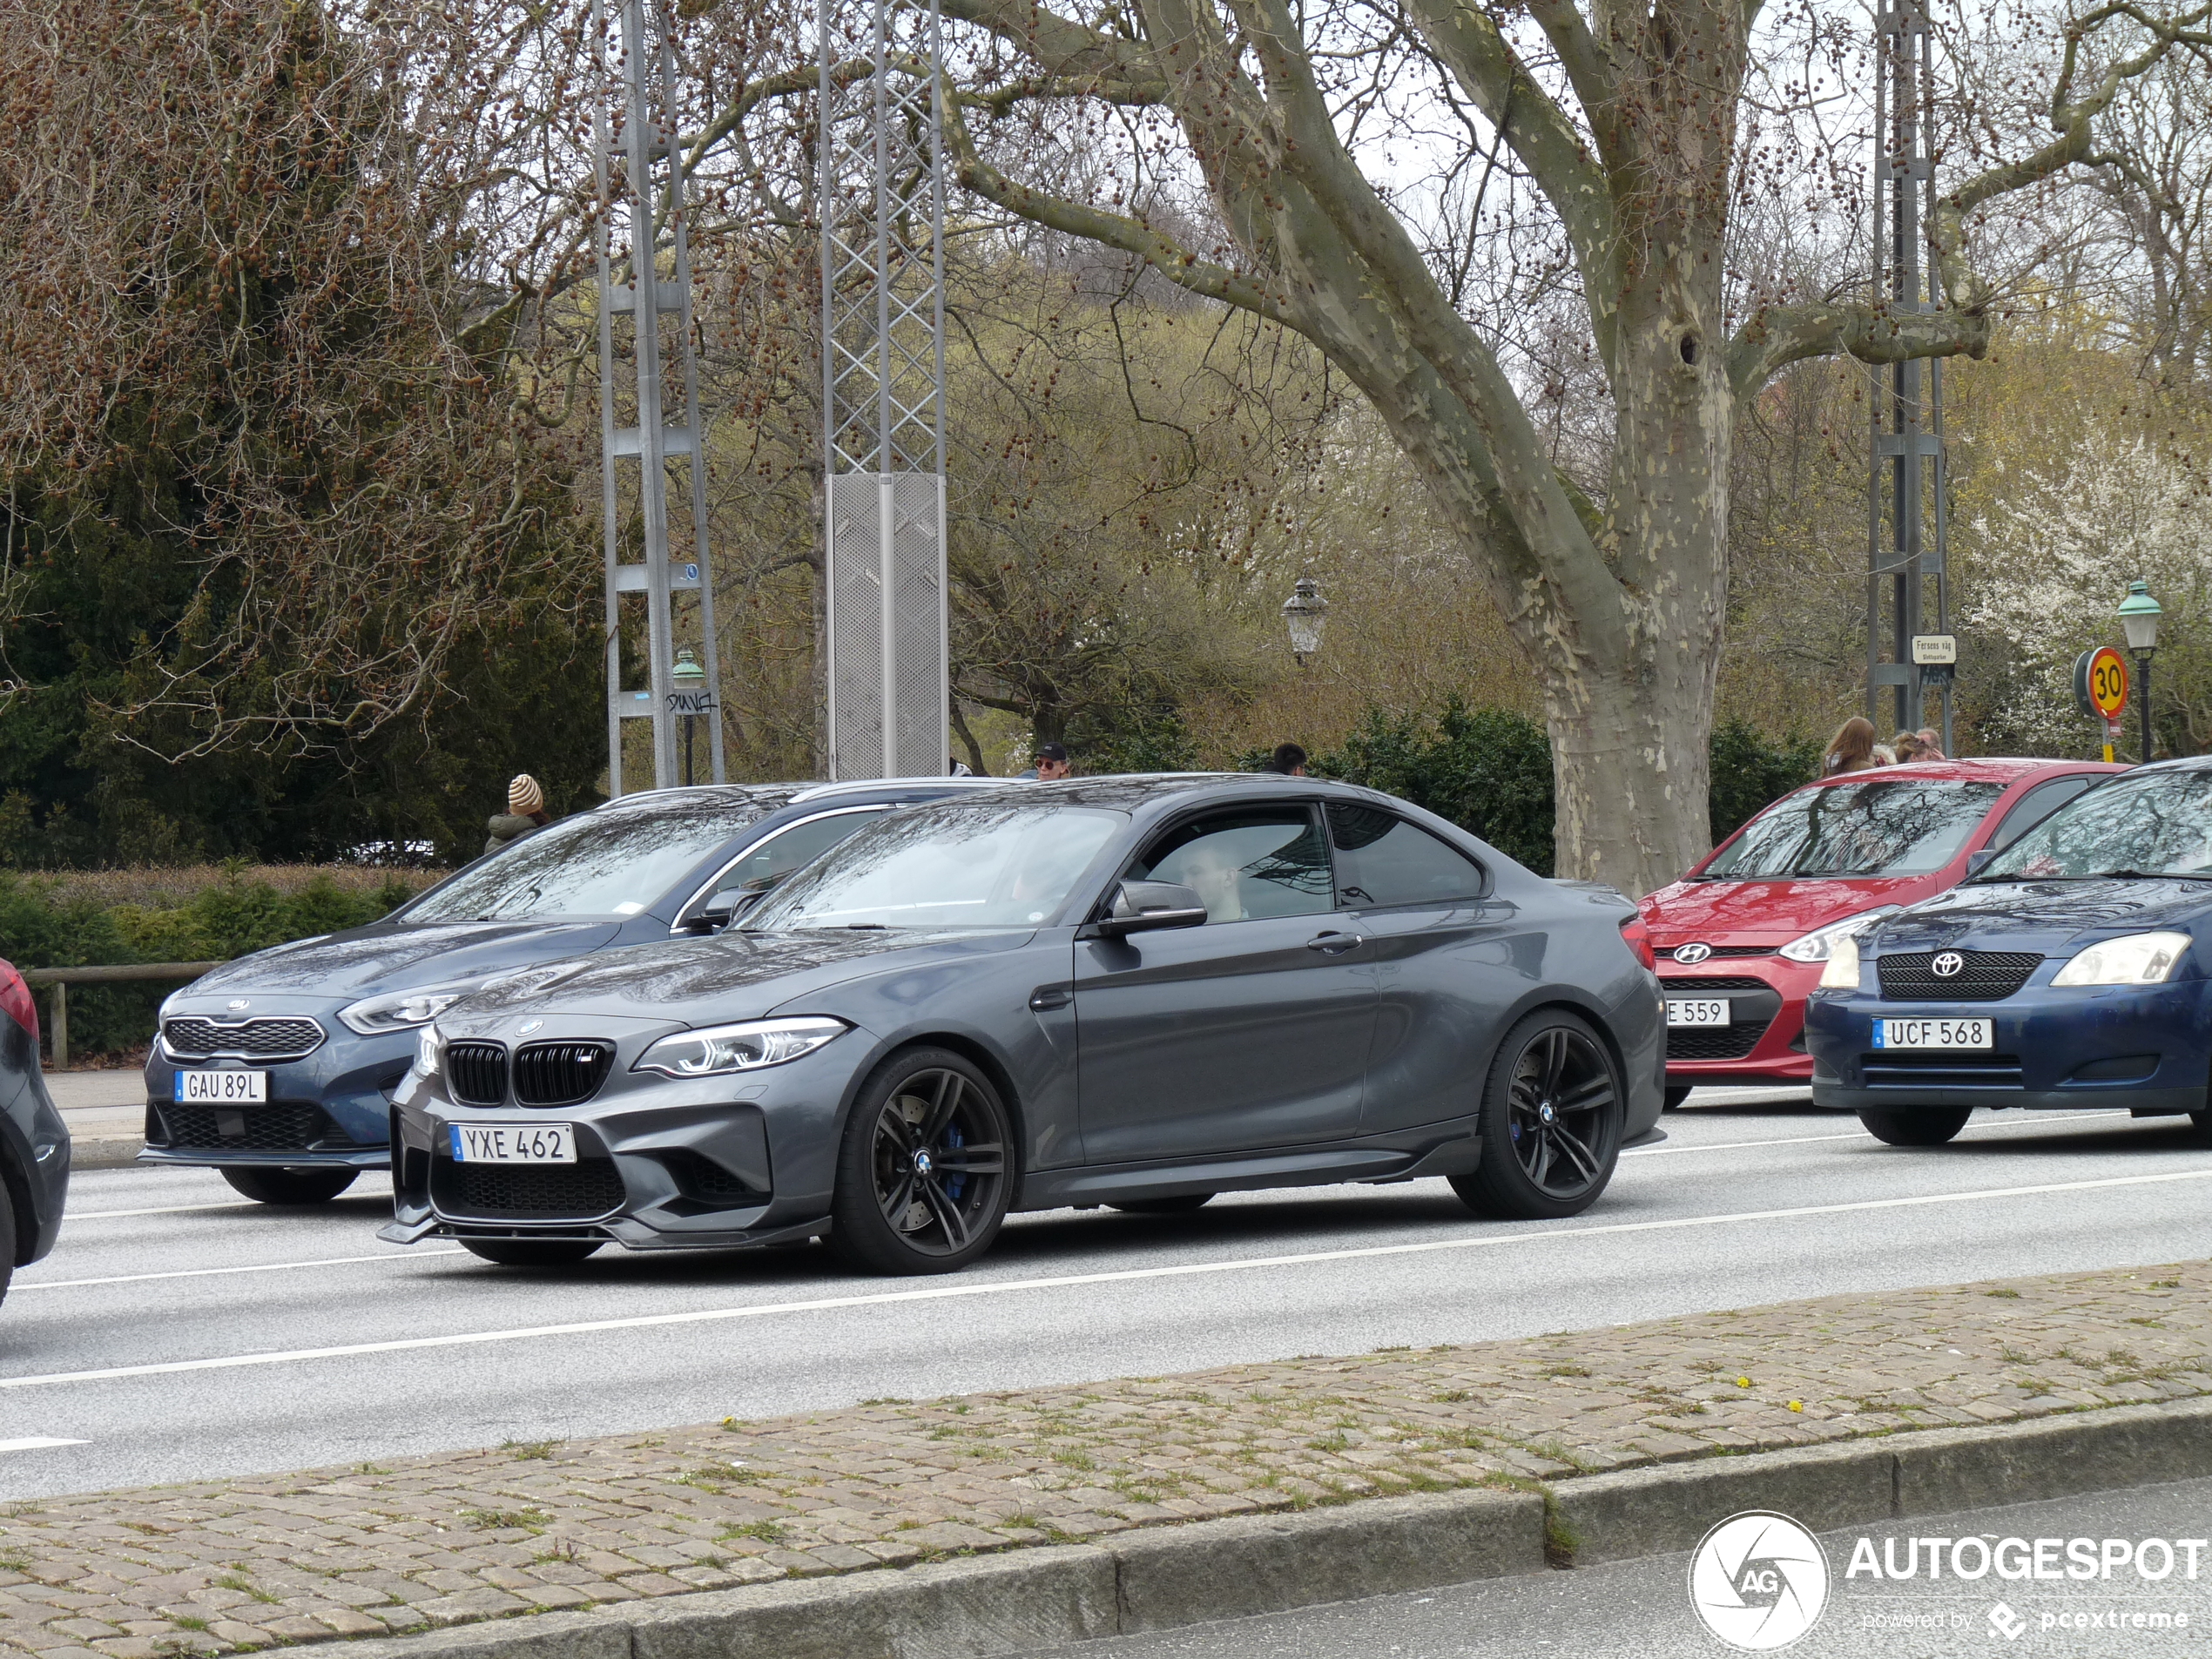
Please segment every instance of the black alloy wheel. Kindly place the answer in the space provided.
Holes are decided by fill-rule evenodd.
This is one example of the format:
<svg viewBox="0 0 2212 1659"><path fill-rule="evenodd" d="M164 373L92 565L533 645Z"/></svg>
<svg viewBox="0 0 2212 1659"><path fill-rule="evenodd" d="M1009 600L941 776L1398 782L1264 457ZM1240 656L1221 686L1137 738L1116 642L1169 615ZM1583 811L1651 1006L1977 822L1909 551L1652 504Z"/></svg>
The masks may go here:
<svg viewBox="0 0 2212 1659"><path fill-rule="evenodd" d="M464 1238L460 1241L468 1251L487 1261L501 1265L523 1267L558 1267L579 1263L601 1249L603 1241L585 1239L486 1239Z"/></svg>
<svg viewBox="0 0 2212 1659"><path fill-rule="evenodd" d="M956 1271L981 1255L995 1239L1009 1203L1009 1119L995 1088L975 1066L953 1052L924 1049L892 1057L864 1087L848 1123L840 1151L830 1244L848 1264L880 1273L909 1275Z"/></svg>
<svg viewBox="0 0 2212 1659"><path fill-rule="evenodd" d="M1146 1199L1134 1199L1111 1204L1108 1207L1126 1213L1139 1215L1178 1215L1194 1212L1209 1203L1216 1195L1212 1193L1196 1193Z"/></svg>
<svg viewBox="0 0 2212 1659"><path fill-rule="evenodd" d="M1971 1109L1862 1109L1857 1114L1866 1132L1890 1145L1921 1147L1947 1143L1966 1126L1971 1116Z"/></svg>
<svg viewBox="0 0 2212 1659"><path fill-rule="evenodd" d="M1581 1213L1602 1195L1615 1169L1624 1119L1624 1094L1610 1049L1588 1022L1566 1009L1547 1009L1527 1015L1507 1034L1492 1065L1480 1113L1483 1157L1474 1173L1449 1177L1457 1194L1479 1215L1513 1219L1558 1218Z"/></svg>
<svg viewBox="0 0 2212 1659"><path fill-rule="evenodd" d="M221 1171L226 1182L244 1197L260 1203L280 1205L304 1205L328 1202L349 1188L357 1180L358 1171L343 1168L226 1168Z"/></svg>

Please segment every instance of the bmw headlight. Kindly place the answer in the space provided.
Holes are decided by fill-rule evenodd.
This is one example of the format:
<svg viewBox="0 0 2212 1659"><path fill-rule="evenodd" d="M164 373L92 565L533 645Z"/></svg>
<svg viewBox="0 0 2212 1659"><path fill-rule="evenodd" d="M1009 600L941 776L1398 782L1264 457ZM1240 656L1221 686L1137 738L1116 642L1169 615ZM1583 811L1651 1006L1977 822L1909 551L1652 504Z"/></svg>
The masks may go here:
<svg viewBox="0 0 2212 1659"><path fill-rule="evenodd" d="M2154 932L2117 938L2090 946L2074 955L2051 981L2054 987L2146 986L2166 982L2192 943L2189 934L2175 932Z"/></svg>
<svg viewBox="0 0 2212 1659"><path fill-rule="evenodd" d="M421 1027L428 1024L457 1001L478 988L476 982L395 992L358 1001L338 1011L338 1018L354 1032L365 1035L375 1035Z"/></svg>
<svg viewBox="0 0 2212 1659"><path fill-rule="evenodd" d="M803 1017L742 1022L673 1034L653 1043L632 1065L632 1071L652 1071L674 1078L689 1078L753 1069L785 1063L814 1051L850 1028L844 1022L827 1017Z"/></svg>
<svg viewBox="0 0 2212 1659"><path fill-rule="evenodd" d="M1838 944L1880 919L1897 913L1902 907L1893 905L1878 907L1825 925L1781 947L1779 954L1786 959L1805 963L1829 961Z"/></svg>
<svg viewBox="0 0 2212 1659"><path fill-rule="evenodd" d="M1861 987L1861 959L1855 934L1845 933L1827 942L1825 965L1817 983L1818 989L1858 990Z"/></svg>
<svg viewBox="0 0 2212 1659"><path fill-rule="evenodd" d="M440 1069L441 1040L435 1026L428 1024L420 1033L414 1069L421 1076L435 1076Z"/></svg>

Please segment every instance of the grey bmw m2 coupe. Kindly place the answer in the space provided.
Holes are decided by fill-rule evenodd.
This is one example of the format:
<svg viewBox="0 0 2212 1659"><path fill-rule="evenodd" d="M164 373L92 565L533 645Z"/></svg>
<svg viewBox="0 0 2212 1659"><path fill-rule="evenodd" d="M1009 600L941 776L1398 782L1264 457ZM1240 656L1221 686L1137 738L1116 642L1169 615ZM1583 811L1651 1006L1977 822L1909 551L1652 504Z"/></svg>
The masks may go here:
<svg viewBox="0 0 2212 1659"><path fill-rule="evenodd" d="M1662 1106L1664 1015L1637 912L1612 889L1541 879L1444 820L1374 791L1291 777L1180 775L1063 782L942 800L881 818L794 876L718 934L533 968L453 1003L427 1029L394 1101L395 1243L449 1236L489 1261L521 1265L575 1262L612 1241L634 1249L763 1245L820 1235L855 1266L887 1274L954 1271L986 1251L1008 1211L1106 1204L1135 1211L1192 1211L1222 1190L1443 1177L1481 1215L1564 1217L1603 1192L1621 1145L1652 1130Z"/></svg>

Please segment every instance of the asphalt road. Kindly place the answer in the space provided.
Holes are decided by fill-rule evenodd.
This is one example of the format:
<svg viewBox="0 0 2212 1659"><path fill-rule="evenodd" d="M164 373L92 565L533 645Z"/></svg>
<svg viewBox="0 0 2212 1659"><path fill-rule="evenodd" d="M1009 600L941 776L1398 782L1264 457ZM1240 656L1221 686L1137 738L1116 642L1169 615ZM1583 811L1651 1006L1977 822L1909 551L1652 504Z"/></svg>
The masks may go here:
<svg viewBox="0 0 2212 1659"><path fill-rule="evenodd" d="M951 1279L873 1280L845 1274L817 1247L732 1254L603 1255L549 1274L493 1267L443 1244L391 1248L373 1237L386 1202L379 1178L321 1210L279 1211L240 1201L212 1173L138 1169L81 1172L59 1248L18 1279L0 1315L0 1499L376 1460L432 1451L833 1407L876 1396L910 1398L1374 1348L1524 1335L1850 1291L2171 1260L2212 1252L2212 1150L2188 1146L2175 1123L2099 1115L1990 1117L1945 1150L1889 1149L1809 1105L1730 1103L1671 1114L1666 1145L1629 1153L1601 1204L1569 1224L1477 1222L1440 1181L1226 1197L1187 1218L1062 1211L1015 1218L982 1264Z"/></svg>
<svg viewBox="0 0 2212 1659"><path fill-rule="evenodd" d="M2212 1481L2196 1481L1913 1520L1822 1534L1830 1585L1819 1618L1787 1650L1794 1659L1947 1659L1951 1656L2107 1656L2114 1659L2202 1654L2212 1638L2212 1552L2201 1552L2194 1581L2175 1541L2212 1537ZM1691 1607L1687 1553L1569 1571L1534 1575L1053 1649L1049 1659L1522 1659L1552 1654L1578 1659L1711 1659L1731 1651L1704 1631ZM2148 1581L2116 1551L2110 1578L2004 1581L1993 1569L1966 1583L1951 1576L1949 1548L1939 1559L1943 1577L1932 1581L1909 1539L2096 1539L2093 1554L2103 1574L2103 1540L2167 1540L2168 1553L2148 1552L2149 1567L2166 1576ZM1849 1575L1860 1539L1871 1540L1876 1554L1919 1568L1910 1581ZM2060 1567L2067 1560L2063 1542L2046 1564ZM1984 1564L1971 1549L1965 1558L1970 1572Z"/></svg>

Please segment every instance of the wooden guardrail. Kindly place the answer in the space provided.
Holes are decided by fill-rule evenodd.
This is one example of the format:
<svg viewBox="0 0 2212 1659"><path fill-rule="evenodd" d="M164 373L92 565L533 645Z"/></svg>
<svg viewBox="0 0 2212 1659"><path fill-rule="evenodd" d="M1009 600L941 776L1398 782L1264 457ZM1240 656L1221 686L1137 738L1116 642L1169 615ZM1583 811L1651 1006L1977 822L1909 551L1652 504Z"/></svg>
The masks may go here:
<svg viewBox="0 0 2212 1659"><path fill-rule="evenodd" d="M67 1067L69 1057L67 1008L68 985L192 980L222 964L217 961L186 963L157 963L28 968L19 970L27 985L47 986L53 989L47 1023L51 1036L51 1064L56 1070Z"/></svg>

